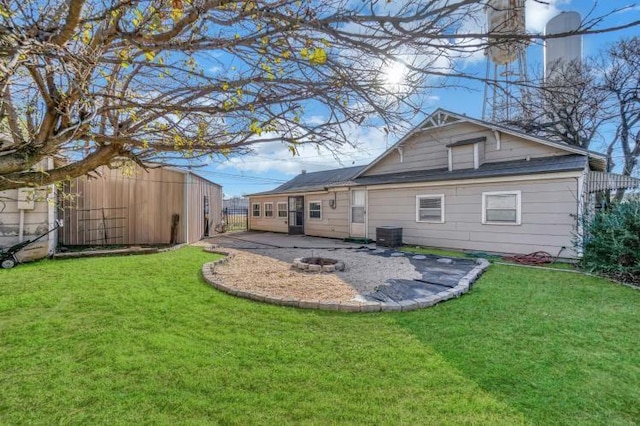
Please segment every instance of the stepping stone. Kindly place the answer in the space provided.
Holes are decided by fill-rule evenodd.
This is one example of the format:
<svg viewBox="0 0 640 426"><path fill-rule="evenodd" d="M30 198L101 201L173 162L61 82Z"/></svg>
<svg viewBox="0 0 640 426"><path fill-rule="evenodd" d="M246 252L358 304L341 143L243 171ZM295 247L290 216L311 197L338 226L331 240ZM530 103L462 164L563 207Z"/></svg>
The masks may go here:
<svg viewBox="0 0 640 426"><path fill-rule="evenodd" d="M425 260L426 258L426 256L422 255L416 255L412 257L412 259L419 260Z"/></svg>
<svg viewBox="0 0 640 426"><path fill-rule="evenodd" d="M376 254L382 254L386 252L386 250L382 249L373 249L373 253Z"/></svg>
<svg viewBox="0 0 640 426"><path fill-rule="evenodd" d="M395 257L399 257L404 256L404 253L400 252L394 252L393 254L392 252L390 256Z"/></svg>
<svg viewBox="0 0 640 426"><path fill-rule="evenodd" d="M437 259L437 262L445 264L449 264L453 263L453 260L448 258L441 258Z"/></svg>

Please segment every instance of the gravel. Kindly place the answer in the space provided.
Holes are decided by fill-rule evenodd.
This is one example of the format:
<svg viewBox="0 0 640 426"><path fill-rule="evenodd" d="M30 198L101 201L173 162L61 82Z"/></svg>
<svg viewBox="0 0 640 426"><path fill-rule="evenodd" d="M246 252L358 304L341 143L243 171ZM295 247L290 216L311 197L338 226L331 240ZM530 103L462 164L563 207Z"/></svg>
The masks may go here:
<svg viewBox="0 0 640 426"><path fill-rule="evenodd" d="M422 277L406 256L392 257L385 257L371 254L366 251L354 249L315 249L293 248L270 248L266 249L244 249L247 251L291 263L295 258L306 257L325 257L340 260L345 263L345 271L333 273L352 285L357 292L364 294L374 291L379 285L386 284L389 279L404 279L409 280L418 279Z"/></svg>

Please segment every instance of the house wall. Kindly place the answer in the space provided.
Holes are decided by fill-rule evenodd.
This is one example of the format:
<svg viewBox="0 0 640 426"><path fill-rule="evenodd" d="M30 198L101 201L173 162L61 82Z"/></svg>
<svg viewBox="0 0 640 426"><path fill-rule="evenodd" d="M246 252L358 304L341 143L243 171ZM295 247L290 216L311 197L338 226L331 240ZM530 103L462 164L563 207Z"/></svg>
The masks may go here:
<svg viewBox="0 0 640 426"><path fill-rule="evenodd" d="M179 214L178 242L185 242L184 221L184 174L176 171L164 169L150 169L147 173L139 167L135 169L132 176L125 176L121 170L112 170L106 167L102 167L97 170L97 178L79 177L65 184L64 193L72 198L63 202L64 227L60 232L60 245L139 244L169 244L171 234L171 219L173 214Z"/></svg>
<svg viewBox="0 0 640 426"><path fill-rule="evenodd" d="M18 207L18 198L19 190L0 191L0 247L9 247L19 243L20 221L20 211ZM28 209L24 210L23 241L31 239L48 231L50 226L50 216L49 218L50 205L47 199L49 190L40 188L34 191L32 195L34 200L33 209ZM45 241L54 241L55 237L53 233L42 239Z"/></svg>
<svg viewBox="0 0 640 426"><path fill-rule="evenodd" d="M560 149L525 140L521 138L502 133L500 137L501 141L499 148L493 132L485 132L487 139L484 145L485 153L485 162L492 163L505 161L522 160L528 157L533 158L549 157L553 156L570 155L571 153Z"/></svg>
<svg viewBox="0 0 640 426"><path fill-rule="evenodd" d="M474 167L474 144L452 147L452 169L453 171L465 169L469 169Z"/></svg>
<svg viewBox="0 0 640 426"><path fill-rule="evenodd" d="M249 219L249 230L269 231L270 232L288 233L288 217L279 218L277 214L277 202L288 202L288 196L269 196L267 197L251 197L248 209ZM264 218L264 203L273 203L274 213L274 217L270 218ZM254 203L261 203L261 212L260 217L252 217L252 207Z"/></svg>
<svg viewBox="0 0 640 426"><path fill-rule="evenodd" d="M307 195L305 198L305 235L335 238L345 238L349 237L349 209L350 199L348 190L315 195ZM316 219L309 219L308 205L310 201L320 201L322 206L322 217L320 220ZM335 210L330 207L330 200L336 200Z"/></svg>
<svg viewBox="0 0 640 426"><path fill-rule="evenodd" d="M462 140L485 136L486 142L480 145L480 149L484 148L484 152L478 156L485 163L527 159L571 154L556 148L525 140L516 136L500 133L501 142L499 151L494 132L483 127L472 123L461 122L442 127L438 127L419 132L403 143L403 161L400 163L400 155L397 150L393 150L370 169L362 175L366 176L409 171L433 169L448 169L448 150L446 145ZM462 164L473 168L473 156L472 145L454 147L454 170L462 168ZM455 160L460 152L460 160ZM471 153L470 163L468 149Z"/></svg>
<svg viewBox="0 0 640 426"><path fill-rule="evenodd" d="M450 185L405 187L390 189L370 187L368 191L368 237L375 238L376 227L389 225L403 227L403 243L446 248L523 254L538 251L546 251L555 256L564 247L562 257L575 257L572 247L572 237L576 223L578 188L578 173L575 178L542 179L532 176L531 180L484 183L461 182ZM508 225L482 224L482 192L511 191L521 190L521 225ZM445 223L416 223L416 195L445 194Z"/></svg>
<svg viewBox="0 0 640 426"><path fill-rule="evenodd" d="M349 234L349 191L332 191L327 193L301 194L290 194L292 195L305 195L305 214L304 231L305 235L335 238L347 238ZM288 196L260 196L250 198L249 213L250 218L249 229L255 230L288 233L288 218L277 218L277 202L288 202ZM320 201L322 208L322 216L321 220L309 218L308 204L312 201ZM264 203L273 202L274 210L274 218L264 218ZM261 216L257 218L252 216L252 204L261 202ZM330 200L336 200L335 208L330 208Z"/></svg>
<svg viewBox="0 0 640 426"><path fill-rule="evenodd" d="M209 196L209 211L207 221L209 225L209 237L214 235L215 226L221 222L222 216L222 187L198 176L191 173L186 178L186 189L188 196L188 238L187 242L192 243L200 240L205 237L205 224L204 197Z"/></svg>

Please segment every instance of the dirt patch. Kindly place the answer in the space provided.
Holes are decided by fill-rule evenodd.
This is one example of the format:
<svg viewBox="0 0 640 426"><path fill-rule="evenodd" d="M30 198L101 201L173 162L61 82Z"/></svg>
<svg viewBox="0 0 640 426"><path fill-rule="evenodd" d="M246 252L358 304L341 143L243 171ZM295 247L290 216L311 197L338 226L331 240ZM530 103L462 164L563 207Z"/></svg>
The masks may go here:
<svg viewBox="0 0 640 426"><path fill-rule="evenodd" d="M224 249L234 254L226 263L216 265L214 270L216 279L227 286L231 286L237 289L267 296L288 298L302 300L316 300L342 302L352 300L358 294L349 284L333 274L317 272L304 272L292 269L290 263L247 252L229 249Z"/></svg>

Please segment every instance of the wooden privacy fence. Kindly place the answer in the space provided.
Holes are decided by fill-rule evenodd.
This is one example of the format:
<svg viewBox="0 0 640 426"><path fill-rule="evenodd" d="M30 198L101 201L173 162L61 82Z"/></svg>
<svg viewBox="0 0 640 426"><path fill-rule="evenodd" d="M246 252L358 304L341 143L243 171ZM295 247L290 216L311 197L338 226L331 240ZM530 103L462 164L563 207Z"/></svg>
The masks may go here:
<svg viewBox="0 0 640 426"><path fill-rule="evenodd" d="M588 173L587 184L587 193L592 193L610 190L627 189L640 189L640 179L628 176L611 173L597 172L592 171Z"/></svg>

